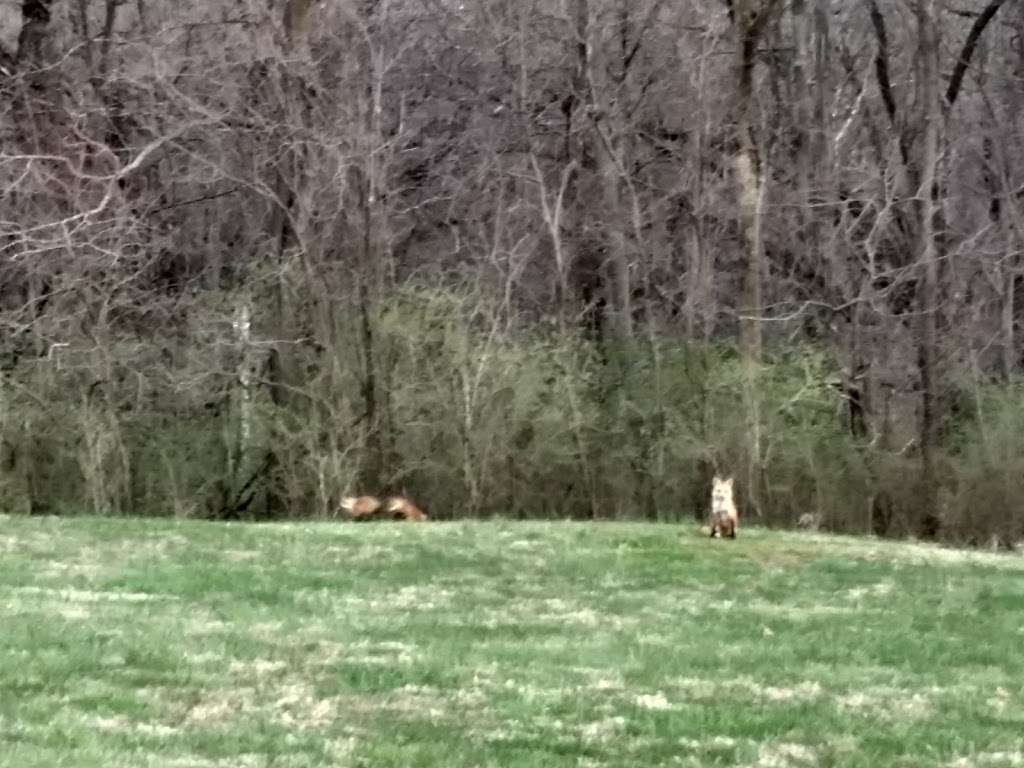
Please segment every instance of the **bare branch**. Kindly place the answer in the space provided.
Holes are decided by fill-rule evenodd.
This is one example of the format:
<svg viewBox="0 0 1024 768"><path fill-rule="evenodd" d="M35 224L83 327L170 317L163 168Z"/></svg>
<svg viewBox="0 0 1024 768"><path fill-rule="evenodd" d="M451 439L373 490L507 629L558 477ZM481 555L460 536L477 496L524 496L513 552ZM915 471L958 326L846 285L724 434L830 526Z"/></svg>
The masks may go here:
<svg viewBox="0 0 1024 768"><path fill-rule="evenodd" d="M952 107L958 97L964 76L969 65L981 36L989 23L1001 7L1005 4L1005 0L990 0L990 2L975 20L961 50L958 58L945 95L945 102L948 107Z"/></svg>
<svg viewBox="0 0 1024 768"><path fill-rule="evenodd" d="M879 88L890 121L894 126L896 122L896 107L893 95L889 72L888 37L884 18L879 8L876 0L865 0L868 7L877 42L875 61L876 75Z"/></svg>

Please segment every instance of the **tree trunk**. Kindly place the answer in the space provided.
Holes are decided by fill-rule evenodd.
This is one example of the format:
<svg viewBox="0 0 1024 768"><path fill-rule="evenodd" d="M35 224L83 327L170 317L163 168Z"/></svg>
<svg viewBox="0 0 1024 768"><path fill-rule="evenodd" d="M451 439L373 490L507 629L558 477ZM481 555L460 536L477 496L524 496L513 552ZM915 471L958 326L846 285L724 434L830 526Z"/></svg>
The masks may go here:
<svg viewBox="0 0 1024 768"><path fill-rule="evenodd" d="M1002 279L1003 284L1002 289L1001 323L1002 327L1002 372L1004 380L1008 382L1012 377L1016 366L1015 319L1015 288L1016 270L1014 266L1015 258L1009 267L1003 270Z"/></svg>
<svg viewBox="0 0 1024 768"><path fill-rule="evenodd" d="M19 62L27 62L31 66L38 66L43 63L44 55L44 46L49 30L53 0L22 0L22 26L19 33L15 58Z"/></svg>
<svg viewBox="0 0 1024 768"><path fill-rule="evenodd" d="M604 196L604 205L608 229L606 238L607 256L605 261L606 269L607 303L616 340L621 344L627 344L633 335L630 277L625 235L621 218L621 185L617 163L612 155L613 149L610 145L602 148L596 148L601 157L600 170Z"/></svg>
<svg viewBox="0 0 1024 768"><path fill-rule="evenodd" d="M922 151L921 182L917 193L919 216L921 275L919 285L920 328L919 337L919 365L922 402L920 436L922 467L924 513L921 524L921 534L929 539L937 535L939 522L936 512L935 475L935 453L937 437L936 327L938 306L938 264L934 226L936 177L941 114L938 85L938 44L934 0L918 0L916 8L919 36L919 58L922 86L924 133Z"/></svg>
<svg viewBox="0 0 1024 768"><path fill-rule="evenodd" d="M761 316L763 312L761 279L762 265L762 248L760 224L764 190L763 174L753 133L753 113L754 109L753 78L758 42L770 16L779 5L778 0L768 0L755 7L753 0L735 3L734 18L737 34L736 86L737 90L737 150L734 161L738 190L739 221L745 257L745 267L743 275L741 317L741 343L744 366L744 393L748 447L747 488L752 511L760 516L760 480L761 460L760 405L758 389L758 370L761 362L762 340Z"/></svg>

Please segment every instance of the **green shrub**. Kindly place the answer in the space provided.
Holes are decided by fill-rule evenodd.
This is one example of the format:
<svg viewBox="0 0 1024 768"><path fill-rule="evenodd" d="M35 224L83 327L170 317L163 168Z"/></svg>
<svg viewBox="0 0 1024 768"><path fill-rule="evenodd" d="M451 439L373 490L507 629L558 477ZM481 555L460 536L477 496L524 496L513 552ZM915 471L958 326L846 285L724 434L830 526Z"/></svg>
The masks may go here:
<svg viewBox="0 0 1024 768"><path fill-rule="evenodd" d="M8 512L268 517L336 516L342 494L406 491L438 519L468 516L705 519L711 476L715 471L736 476L745 518L755 517L749 499L758 495L762 525L789 526L810 511L830 530L915 535L931 511L922 505L937 494L943 535L965 541L1024 539L1024 444L1024 385L964 387L936 450L938 494L927 493L918 453L882 450L848 432L836 361L815 345L766 350L756 378L761 428L761 462L751 474L743 363L735 344L686 342L650 338L600 349L577 333L523 329L480 293L411 287L400 290L370 316L373 356L366 355L364 330L358 313L342 308L325 317L334 347L291 345L259 359L244 438L237 377L238 354L215 332L196 333L166 359L128 340L83 367L19 367L4 379L0 415L0 506ZM374 360L376 413L368 413L365 362ZM90 372L110 360L121 360L98 392Z"/></svg>

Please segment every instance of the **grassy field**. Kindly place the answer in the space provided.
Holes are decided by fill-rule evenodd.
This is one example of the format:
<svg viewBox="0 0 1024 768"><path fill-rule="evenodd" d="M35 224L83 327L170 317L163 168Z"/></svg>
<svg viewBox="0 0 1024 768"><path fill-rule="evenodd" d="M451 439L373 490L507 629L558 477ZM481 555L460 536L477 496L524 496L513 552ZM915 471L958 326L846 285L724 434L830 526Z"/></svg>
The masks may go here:
<svg viewBox="0 0 1024 768"><path fill-rule="evenodd" d="M13 767L406 766L1024 766L1024 558L917 545L743 529L737 541L704 540L693 526L604 523L240 524L0 517L0 765Z"/></svg>

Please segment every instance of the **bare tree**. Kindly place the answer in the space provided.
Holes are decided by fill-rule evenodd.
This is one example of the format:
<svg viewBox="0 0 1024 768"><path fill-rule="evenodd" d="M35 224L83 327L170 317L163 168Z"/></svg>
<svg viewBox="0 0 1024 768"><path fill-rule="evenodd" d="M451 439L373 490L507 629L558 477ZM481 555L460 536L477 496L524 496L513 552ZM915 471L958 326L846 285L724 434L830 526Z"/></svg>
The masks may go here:
<svg viewBox="0 0 1024 768"><path fill-rule="evenodd" d="M765 187L763 162L754 133L754 75L759 45L765 31L781 5L777 0L742 0L729 5L736 38L736 152L734 160L738 192L739 221L746 263L743 275L741 334L745 372L744 386L747 416L748 443L747 486L753 509L759 514L761 459L761 421L758 388L758 369L761 363L762 343L762 253L761 225Z"/></svg>
<svg viewBox="0 0 1024 768"><path fill-rule="evenodd" d="M347 490L424 490L456 513L679 514L680 498L699 508L712 466L742 472L752 505L770 521L788 522L815 504L827 526L965 536L967 498L977 487L1009 497L977 467L1015 462L992 417L1021 370L1021 188L1019 108L1022 15L1006 0L863 2L736 0L722 3L608 0L311 2L174 4L164 0L25 0L0 19L0 484L9 507L40 512L83 503L95 510L231 516L332 515Z"/></svg>

